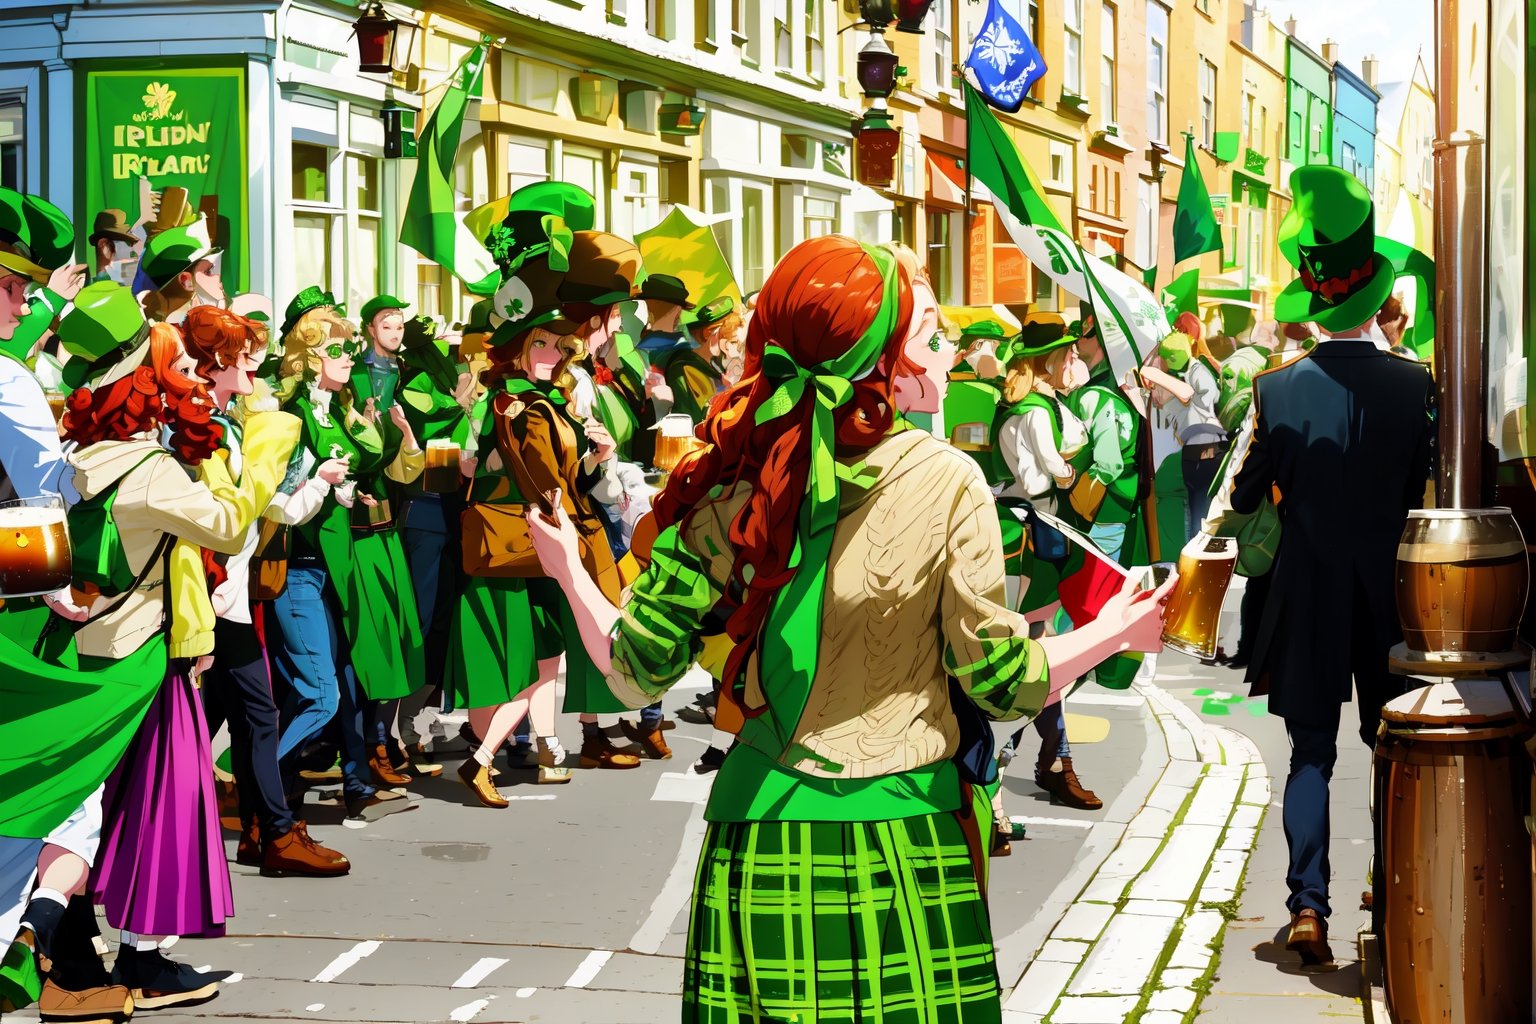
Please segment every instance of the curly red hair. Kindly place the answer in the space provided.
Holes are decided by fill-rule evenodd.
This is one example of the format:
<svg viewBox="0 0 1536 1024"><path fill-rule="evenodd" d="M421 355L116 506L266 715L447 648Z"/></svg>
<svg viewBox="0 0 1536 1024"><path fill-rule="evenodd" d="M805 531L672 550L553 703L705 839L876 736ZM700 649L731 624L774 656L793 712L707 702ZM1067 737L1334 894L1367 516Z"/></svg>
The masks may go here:
<svg viewBox="0 0 1536 1024"><path fill-rule="evenodd" d="M241 355L262 350L267 345L267 333L264 325L218 306L204 305L191 308L180 327L185 352L196 360L198 375L206 380L215 370L232 365Z"/></svg>
<svg viewBox="0 0 1536 1024"><path fill-rule="evenodd" d="M79 388L70 394L63 420L64 436L82 449L99 442L128 440L164 424L171 428L170 451L185 465L196 465L216 451L223 436L223 427L212 421L212 403L203 384L185 375L175 365L186 356L179 329L163 323L151 327L149 362L103 389Z"/></svg>
<svg viewBox="0 0 1536 1024"><path fill-rule="evenodd" d="M789 581L799 510L810 470L810 424L815 398L806 398L791 412L759 426L754 415L777 387L760 372L765 347L771 343L783 347L800 366L808 368L847 353L875 320L883 297L884 281L875 260L854 239L835 235L809 240L793 248L776 266L761 291L748 329L742 381L717 396L697 434L711 446L690 454L674 469L654 506L658 528L684 522L717 485L749 484L752 494L731 524L729 539L734 549L732 576L739 603L727 620L726 631L736 643L724 669L727 682L737 680L758 646L758 637L776 593ZM874 373L855 383L852 399L837 410L834 420L838 455L866 452L887 435L894 420L893 380L914 370L900 353L909 329L914 301L906 271L898 269L901 279L895 328Z"/></svg>

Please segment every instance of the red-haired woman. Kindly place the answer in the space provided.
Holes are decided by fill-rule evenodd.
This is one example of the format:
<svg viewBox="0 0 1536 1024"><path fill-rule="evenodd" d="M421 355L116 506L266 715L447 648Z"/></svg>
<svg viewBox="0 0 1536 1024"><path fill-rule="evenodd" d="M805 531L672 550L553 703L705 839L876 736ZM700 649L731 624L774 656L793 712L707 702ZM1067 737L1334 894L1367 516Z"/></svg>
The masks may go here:
<svg viewBox="0 0 1536 1024"><path fill-rule="evenodd" d="M744 380L718 398L700 432L710 444L675 470L656 509L661 531L648 568L619 609L580 571L574 528L529 517L544 566L566 589L589 653L620 700L643 707L678 679L697 656L704 617L724 610L735 649L727 661L722 702L741 715L739 741L719 771L709 803L684 976L684 1022L727 1021L759 1017L840 1022L894 1020L998 1021L1000 989L983 889L989 820L983 716L1007 720L1032 714L1112 651L1160 647L1162 593L1118 596L1096 621L1069 635L1031 642L1024 620L1005 606L1001 541L991 493L974 461L923 431L908 428L899 411L938 411L956 351L938 330L934 293L897 254L835 235L797 245L769 276L749 327Z"/></svg>
<svg viewBox="0 0 1536 1024"><path fill-rule="evenodd" d="M110 518L120 542L120 556L99 561L99 580L143 577L138 587L105 586L86 605L92 615L74 636L81 669L101 668L115 662L134 663L164 679L121 763L107 781L103 804L105 828L92 879L95 897L124 937L115 972L142 1009L180 1004L211 996L217 981L165 958L157 943L164 935L220 937L233 908L212 783L209 740L193 676L212 649L212 613L198 547L234 554L257 515L270 501L298 438L299 421L282 413L253 416L245 424L243 477L237 486L215 453L222 431L204 386L176 368L185 357L178 329L165 325L137 329L98 345L105 328L127 325L138 310L127 290L115 285L91 310L102 311L94 332L86 323L75 345L71 321L61 324L60 339L85 369L83 385L71 394L63 421L65 437L79 447L69 458L82 502L70 515L110 499ZM113 546L76 534L77 553L111 552Z"/></svg>

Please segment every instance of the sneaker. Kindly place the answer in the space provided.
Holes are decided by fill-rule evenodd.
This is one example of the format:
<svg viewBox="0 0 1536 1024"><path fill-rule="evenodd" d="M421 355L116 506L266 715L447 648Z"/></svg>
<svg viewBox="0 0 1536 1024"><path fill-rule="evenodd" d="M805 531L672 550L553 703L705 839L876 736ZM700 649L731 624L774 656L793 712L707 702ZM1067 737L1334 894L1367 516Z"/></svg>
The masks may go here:
<svg viewBox="0 0 1536 1024"><path fill-rule="evenodd" d="M510 807L510 802L500 794L492 780L491 769L470 758L461 764L457 774L483 806L498 809Z"/></svg>
<svg viewBox="0 0 1536 1024"><path fill-rule="evenodd" d="M136 1007L134 999L128 988L120 985L99 986L76 990L64 989L50 979L44 983L38 1002L39 1015L42 1021L77 1022L125 1021L131 1017Z"/></svg>
<svg viewBox="0 0 1536 1024"><path fill-rule="evenodd" d="M34 935L30 929L22 928L0 962L0 1013L13 1012L29 1006L39 998L43 985L37 963Z"/></svg>
<svg viewBox="0 0 1536 1024"><path fill-rule="evenodd" d="M159 949L144 951L122 946L113 969L113 984L126 987L131 993L134 1007L138 1010L190 1005L207 1001L217 994L219 981L228 976L227 972L200 972L185 964L170 959Z"/></svg>
<svg viewBox="0 0 1536 1024"><path fill-rule="evenodd" d="M678 719L692 724L707 725L714 725L714 707L704 708L693 706L688 706L677 710L676 715Z"/></svg>
<svg viewBox="0 0 1536 1024"><path fill-rule="evenodd" d="M692 774L705 775L715 772L722 766L727 753L711 745L691 767Z"/></svg>

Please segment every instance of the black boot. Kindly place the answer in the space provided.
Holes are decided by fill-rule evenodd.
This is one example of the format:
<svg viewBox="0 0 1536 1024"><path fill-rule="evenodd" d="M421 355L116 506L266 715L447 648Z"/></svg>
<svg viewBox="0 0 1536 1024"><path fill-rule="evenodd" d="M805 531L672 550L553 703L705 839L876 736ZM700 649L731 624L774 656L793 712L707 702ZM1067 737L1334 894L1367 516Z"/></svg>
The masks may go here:
<svg viewBox="0 0 1536 1024"><path fill-rule="evenodd" d="M129 989L133 997L135 1008L152 1009L201 1003L217 995L218 982L229 976L229 972L199 972L187 965L171 960L159 948L143 952L125 945L120 947L113 974L113 982Z"/></svg>

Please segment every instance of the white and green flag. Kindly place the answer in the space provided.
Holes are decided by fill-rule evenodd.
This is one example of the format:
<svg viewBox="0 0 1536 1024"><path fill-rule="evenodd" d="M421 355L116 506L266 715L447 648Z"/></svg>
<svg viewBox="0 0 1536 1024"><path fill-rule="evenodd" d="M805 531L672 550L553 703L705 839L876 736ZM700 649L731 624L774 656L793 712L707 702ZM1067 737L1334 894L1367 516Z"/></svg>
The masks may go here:
<svg viewBox="0 0 1536 1024"><path fill-rule="evenodd" d="M471 293L483 296L493 295L500 283L500 273L491 255L464 225L457 211L457 199L454 188L454 167L469 99L479 96L487 49L483 41L468 53L420 136L417 172L410 190L399 240L460 278Z"/></svg>
<svg viewBox="0 0 1536 1024"><path fill-rule="evenodd" d="M1122 381L1140 366L1172 330L1162 306L1144 284L1095 256L1086 254L1052 211L1038 182L1023 161L1012 139L975 89L966 86L969 162L973 191L990 200L1009 235L1030 262L1064 289L1092 306L1108 362L1117 379Z"/></svg>

